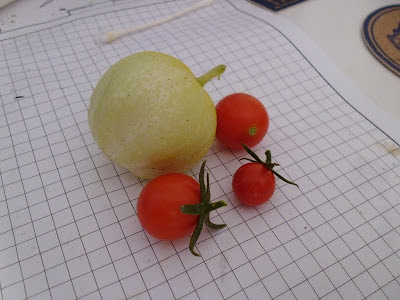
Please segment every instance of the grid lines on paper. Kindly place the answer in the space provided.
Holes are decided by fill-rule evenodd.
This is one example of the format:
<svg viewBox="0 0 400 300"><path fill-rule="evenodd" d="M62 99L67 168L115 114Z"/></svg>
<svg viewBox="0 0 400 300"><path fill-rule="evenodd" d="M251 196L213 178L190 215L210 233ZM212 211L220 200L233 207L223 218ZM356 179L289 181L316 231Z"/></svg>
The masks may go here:
<svg viewBox="0 0 400 300"><path fill-rule="evenodd" d="M3 300L36 296L54 298L90 298L98 299L144 297L152 298L224 299L235 297L239 299L300 298L314 299L329 296L346 299L349 295L387 297L394 300L399 290L400 251L400 160L388 150L396 144L339 96L286 38L274 28L221 2L182 18L106 45L97 42L103 27L119 28L128 23L143 23L184 7L192 1L172 1L166 3L100 14L1 42L4 54L0 64L10 73L1 76L0 145L0 282ZM216 142L207 156L213 200L224 199L229 205L212 216L214 221L228 224L225 230L202 232L197 247L203 258L194 258L187 249L188 239L171 242L158 241L143 233L135 212L136 200L145 182L105 159L91 137L87 122L87 108L92 90L100 77L114 63L129 54L143 50L155 50L171 54L183 60L197 75L220 63L227 63L227 70L219 81L209 83L206 87L215 102L230 93L244 91L258 97L267 107L271 120L268 136L255 150L262 156L265 149L271 149L274 159L285 168L279 172L299 183L301 190L280 182L274 196L267 204L254 208L242 206L233 195L230 184L234 172L241 164L238 159L245 154L231 151ZM198 167L188 173L197 177Z"/></svg>

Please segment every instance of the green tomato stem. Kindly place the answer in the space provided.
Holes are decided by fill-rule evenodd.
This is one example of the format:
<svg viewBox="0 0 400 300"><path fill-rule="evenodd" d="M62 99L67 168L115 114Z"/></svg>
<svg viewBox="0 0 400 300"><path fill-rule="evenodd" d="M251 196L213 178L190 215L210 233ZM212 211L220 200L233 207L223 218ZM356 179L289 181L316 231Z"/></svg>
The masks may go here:
<svg viewBox="0 0 400 300"><path fill-rule="evenodd" d="M184 214L193 215L201 215L205 213L206 208L204 204L205 203L197 203L199 204L185 205L184 205L180 207L180 211L184 213Z"/></svg>
<svg viewBox="0 0 400 300"><path fill-rule="evenodd" d="M207 72L203 75L197 78L197 80L202 87L211 80L216 77L219 79L220 79L220 77L224 72L226 68L226 65L219 65L215 67Z"/></svg>
<svg viewBox="0 0 400 300"><path fill-rule="evenodd" d="M256 134L257 132L257 127L254 126L249 129L249 134L252 136Z"/></svg>
<svg viewBox="0 0 400 300"><path fill-rule="evenodd" d="M201 198L200 203L194 204L182 205L179 210L183 213L191 215L200 215L195 229L191 236L190 244L189 245L189 249L194 256L200 256L194 249L196 243L201 233L204 224L208 227L214 229L220 229L226 226L226 224L215 224L211 222L209 216L210 212L219 208L227 205L224 201L220 201L211 203L210 201L211 197L210 195L209 174L207 173L206 185L204 181L205 169L205 160L201 167L199 175L200 193Z"/></svg>
<svg viewBox="0 0 400 300"><path fill-rule="evenodd" d="M262 165L269 170L276 176L280 179L289 184L294 185L299 188L299 186L295 183L285 178L274 170L272 169L276 166L281 166L277 163L272 163L271 154L270 149L265 152L266 157L266 161L265 162L260 159L256 153L252 151L249 147L244 144L242 144L242 145L246 151L253 159L246 158L242 158L239 160L246 160L254 163L258 163Z"/></svg>
<svg viewBox="0 0 400 300"><path fill-rule="evenodd" d="M189 249L194 256L202 256L194 250L194 247L201 233L204 223L206 216L207 215L203 214L199 216L199 219L195 229L191 237L189 245Z"/></svg>
<svg viewBox="0 0 400 300"><path fill-rule="evenodd" d="M205 221L206 226L212 229L221 229L225 227L227 225L225 224L216 224L211 222L210 219L209 215L208 215L205 220L204 223Z"/></svg>

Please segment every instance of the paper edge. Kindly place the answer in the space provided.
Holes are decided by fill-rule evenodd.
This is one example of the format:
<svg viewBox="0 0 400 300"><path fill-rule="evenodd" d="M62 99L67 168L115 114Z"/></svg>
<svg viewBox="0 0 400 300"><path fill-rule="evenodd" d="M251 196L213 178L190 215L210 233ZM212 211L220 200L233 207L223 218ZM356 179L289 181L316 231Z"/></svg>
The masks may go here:
<svg viewBox="0 0 400 300"><path fill-rule="evenodd" d="M386 112L367 96L356 86L346 74L342 72L316 43L312 38L284 16L279 16L265 9L261 9L247 1L238 2L229 0L230 3L237 9L259 19L264 22L272 26L285 36L332 88L336 91L339 96L392 140L400 147L400 121L393 116Z"/></svg>

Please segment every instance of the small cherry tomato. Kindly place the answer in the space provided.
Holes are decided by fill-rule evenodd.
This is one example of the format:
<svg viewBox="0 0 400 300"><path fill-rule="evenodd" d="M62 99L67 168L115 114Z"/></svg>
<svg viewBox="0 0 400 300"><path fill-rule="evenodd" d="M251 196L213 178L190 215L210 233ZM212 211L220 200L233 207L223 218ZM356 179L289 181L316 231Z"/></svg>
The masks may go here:
<svg viewBox="0 0 400 300"><path fill-rule="evenodd" d="M245 145L243 145L245 149L253 159L243 158L251 162L241 166L235 173L232 182L232 186L234 193L239 200L243 203L250 206L254 206L262 204L268 201L274 193L276 185L275 176L288 183L296 186L298 185L284 178L273 170L274 166L279 166L279 164L271 162L271 154L269 150L265 151L266 157L266 161L262 161L256 154Z"/></svg>
<svg viewBox="0 0 400 300"><path fill-rule="evenodd" d="M228 147L235 150L242 149L242 144L245 144L250 147L257 145L264 137L268 131L269 123L269 117L267 111L262 103L256 98L250 95L243 93L237 93L226 96L216 104L217 119L216 138L222 143Z"/></svg>
<svg viewBox="0 0 400 300"><path fill-rule="evenodd" d="M187 175L179 173L170 173L159 176L152 180L142 189L137 202L137 214L140 222L144 230L152 236L158 239L171 241L182 238L192 233L189 248L193 255L200 256L194 250L195 244L202 230L204 224L208 227L214 229L219 229L225 227L225 224L215 224L210 221L210 212L226 205L225 201L210 202L211 197L210 192L209 177L207 173L207 181L204 180L205 168L205 162L203 162L199 175L199 182Z"/></svg>
<svg viewBox="0 0 400 300"><path fill-rule="evenodd" d="M192 233L196 226L199 216L185 214L179 210L182 205L195 204L200 202L200 187L198 182L194 179L184 174L176 173L171 173L159 176L149 182L143 189L138 199L137 206L137 212L139 220L144 230L157 239L166 240L174 240L182 238Z"/></svg>
<svg viewBox="0 0 400 300"><path fill-rule="evenodd" d="M242 166L235 172L232 183L233 190L237 198L243 203L250 206L254 206L262 204L268 201L272 196L275 190L276 184L274 175L271 170L268 169L259 163L255 163L251 162L246 164Z"/></svg>

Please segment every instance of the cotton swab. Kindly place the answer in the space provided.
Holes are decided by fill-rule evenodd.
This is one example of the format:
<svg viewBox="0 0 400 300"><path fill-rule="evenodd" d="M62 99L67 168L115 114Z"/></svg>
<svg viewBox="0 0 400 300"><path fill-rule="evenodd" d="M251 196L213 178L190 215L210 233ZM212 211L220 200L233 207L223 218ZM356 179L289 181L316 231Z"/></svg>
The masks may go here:
<svg viewBox="0 0 400 300"><path fill-rule="evenodd" d="M105 43L109 43L115 40L128 34L146 29L155 26L159 25L179 17L185 14L195 10L212 4L215 0L202 0L182 10L153 22L148 23L128 28L120 30L112 31L108 31L103 34L101 41Z"/></svg>

